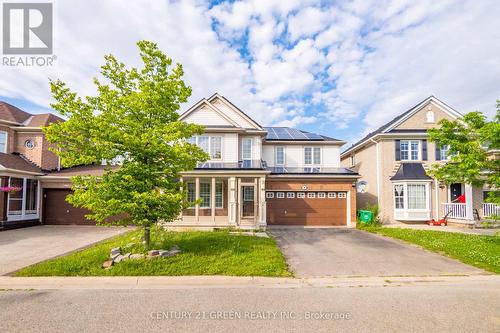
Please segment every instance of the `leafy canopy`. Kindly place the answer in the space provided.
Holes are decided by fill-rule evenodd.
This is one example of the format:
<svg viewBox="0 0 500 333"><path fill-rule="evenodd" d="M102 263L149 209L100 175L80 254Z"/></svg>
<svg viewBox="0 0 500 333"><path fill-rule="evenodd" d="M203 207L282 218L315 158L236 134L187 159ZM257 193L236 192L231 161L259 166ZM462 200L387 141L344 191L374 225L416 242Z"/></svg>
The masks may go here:
<svg viewBox="0 0 500 333"><path fill-rule="evenodd" d="M430 173L439 180L447 184L458 182L471 184L477 186L489 185L492 189L487 201L500 203L500 161L498 153L500 146L500 99L497 103L497 113L491 122L480 112L471 112L465 115L462 119L451 121L444 119L439 122L440 128L429 129L430 140L442 146L449 146L450 161L445 164L437 164L432 167Z"/></svg>
<svg viewBox="0 0 500 333"><path fill-rule="evenodd" d="M98 95L82 98L68 88L65 83L58 80L50 83L52 94L55 101L51 106L69 120L65 122L55 123L44 129L48 142L55 144L53 151L60 156L62 166L67 167L109 161L103 176L78 176L72 178L74 193L66 199L73 205L86 208L92 212L87 216L99 222L124 223L130 222L147 227L161 219L172 221L188 203L178 181L180 172L193 169L198 162L207 159L206 154L195 145L187 143L185 139L204 131L200 126L179 121L178 110L191 94L191 89L182 81L183 71L181 64L172 65L172 60L159 50L156 44L148 41L139 41L138 45L144 68L128 68L112 55L105 56L105 64L101 67L102 81L94 79ZM110 162L117 159L122 161L120 167L112 167Z"/></svg>

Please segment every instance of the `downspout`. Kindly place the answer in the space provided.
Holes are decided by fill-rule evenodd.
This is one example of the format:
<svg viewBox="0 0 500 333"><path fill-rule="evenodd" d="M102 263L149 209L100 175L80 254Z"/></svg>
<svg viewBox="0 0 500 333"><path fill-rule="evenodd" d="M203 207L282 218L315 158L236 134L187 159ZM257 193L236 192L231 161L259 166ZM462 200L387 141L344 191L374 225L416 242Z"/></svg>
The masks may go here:
<svg viewBox="0 0 500 333"><path fill-rule="evenodd" d="M436 205L434 214L436 222L438 219L439 221L439 196L438 183L437 179L434 179L435 189L435 207Z"/></svg>
<svg viewBox="0 0 500 333"><path fill-rule="evenodd" d="M381 207L380 188L380 179L379 152L379 145L377 141L373 140L373 138L371 138L370 141L376 145L376 160L377 186L377 203L379 207L379 210Z"/></svg>

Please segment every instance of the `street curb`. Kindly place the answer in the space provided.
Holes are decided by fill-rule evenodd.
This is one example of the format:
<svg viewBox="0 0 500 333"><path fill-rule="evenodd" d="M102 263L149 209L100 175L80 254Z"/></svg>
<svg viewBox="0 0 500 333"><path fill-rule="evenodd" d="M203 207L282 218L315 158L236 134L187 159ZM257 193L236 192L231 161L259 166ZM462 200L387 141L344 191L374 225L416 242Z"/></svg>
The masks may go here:
<svg viewBox="0 0 500 333"><path fill-rule="evenodd" d="M480 283L500 283L500 275L466 275L460 276L437 275L433 276L388 276L366 277L325 277L296 279L290 278L246 277L214 276L184 276L180 277L164 276L114 277L14 277L0 276L0 290L29 290L72 289L76 290L87 289L131 290L144 289L162 289L231 288L324 288L347 287L388 287L413 285L440 284L447 285L461 283L476 285Z"/></svg>

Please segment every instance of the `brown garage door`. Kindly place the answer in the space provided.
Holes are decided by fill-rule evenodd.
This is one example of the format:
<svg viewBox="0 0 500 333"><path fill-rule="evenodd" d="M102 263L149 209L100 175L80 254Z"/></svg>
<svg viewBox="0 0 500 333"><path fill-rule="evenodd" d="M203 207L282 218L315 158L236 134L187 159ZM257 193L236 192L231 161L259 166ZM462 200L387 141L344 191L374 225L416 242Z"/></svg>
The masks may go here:
<svg viewBox="0 0 500 333"><path fill-rule="evenodd" d="M60 225L95 225L94 221L87 220L84 215L88 213L88 210L74 207L65 200L66 196L72 192L70 190L62 189L44 189L43 200L44 200L43 211L43 223L53 225L53 224Z"/></svg>
<svg viewBox="0 0 500 333"><path fill-rule="evenodd" d="M268 224L273 225L299 225L322 226L339 226L347 224L347 203L346 192L304 192L282 191L270 191L266 193L267 209L267 216Z"/></svg>

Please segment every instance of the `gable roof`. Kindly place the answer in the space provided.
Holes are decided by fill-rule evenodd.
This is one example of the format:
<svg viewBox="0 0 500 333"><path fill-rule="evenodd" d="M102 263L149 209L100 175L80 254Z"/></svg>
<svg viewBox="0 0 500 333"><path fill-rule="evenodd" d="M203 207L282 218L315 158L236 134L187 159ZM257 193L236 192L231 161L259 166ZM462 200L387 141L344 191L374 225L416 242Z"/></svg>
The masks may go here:
<svg viewBox="0 0 500 333"><path fill-rule="evenodd" d="M230 101L230 100L216 92L211 96L207 100L211 102L215 100L216 98L220 100L228 106L235 111L237 111L242 117L253 125L259 130L263 130L263 127L249 116L243 111Z"/></svg>
<svg viewBox="0 0 500 333"><path fill-rule="evenodd" d="M317 141L321 142L324 141L344 143L344 141L337 139L325 136L288 127L263 127L267 132L265 139L267 141Z"/></svg>
<svg viewBox="0 0 500 333"><path fill-rule="evenodd" d="M387 133L394 130L399 125L406 120L419 111L426 105L430 102L437 104L443 111L447 113L451 116L455 118L462 117L462 114L452 108L437 98L435 96L431 95L411 108L396 117L387 123L383 125L374 131L370 133L352 145L340 154L343 155L353 150L368 140L379 134Z"/></svg>
<svg viewBox="0 0 500 333"><path fill-rule="evenodd" d="M53 114L49 113L44 113L46 114L36 114L31 116L24 124L27 127L40 127L47 126L52 123L61 122L65 120Z"/></svg>
<svg viewBox="0 0 500 333"><path fill-rule="evenodd" d="M238 127L238 124L228 117L221 111L204 98L203 98L182 114L180 115L179 120L184 120L194 113L196 111L203 107L205 107L215 114L222 120L227 124L222 125L220 126L231 127Z"/></svg>

